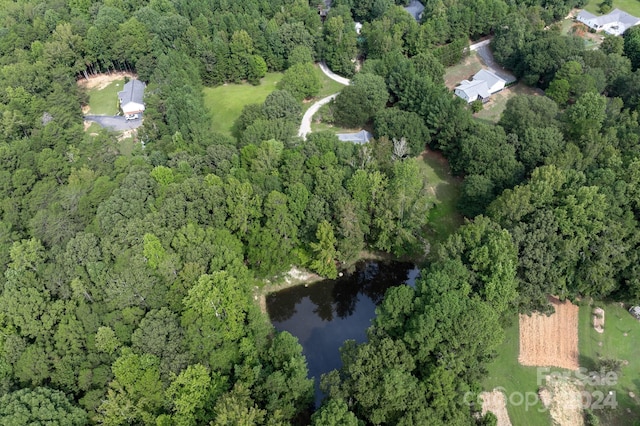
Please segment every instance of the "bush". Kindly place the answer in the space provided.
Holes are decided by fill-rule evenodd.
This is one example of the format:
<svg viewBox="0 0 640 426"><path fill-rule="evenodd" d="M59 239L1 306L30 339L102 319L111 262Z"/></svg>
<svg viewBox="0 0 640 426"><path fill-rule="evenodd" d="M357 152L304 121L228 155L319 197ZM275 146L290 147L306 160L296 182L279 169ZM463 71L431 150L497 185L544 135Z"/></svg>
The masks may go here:
<svg viewBox="0 0 640 426"><path fill-rule="evenodd" d="M483 110L483 102L480 100L476 100L470 103L472 113L476 113L482 110Z"/></svg>

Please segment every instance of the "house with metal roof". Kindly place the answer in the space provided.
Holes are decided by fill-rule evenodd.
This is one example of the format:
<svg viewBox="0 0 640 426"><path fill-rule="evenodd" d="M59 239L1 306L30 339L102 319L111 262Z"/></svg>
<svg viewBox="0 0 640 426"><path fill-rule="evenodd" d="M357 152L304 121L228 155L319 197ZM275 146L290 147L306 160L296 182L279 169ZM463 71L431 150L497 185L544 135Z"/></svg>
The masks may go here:
<svg viewBox="0 0 640 426"><path fill-rule="evenodd" d="M471 80L464 80L455 88L454 93L459 97L463 99L468 103L478 100L481 100L483 103L488 101L491 95L500 91L505 87L506 81L492 72L484 69L474 75Z"/></svg>
<svg viewBox="0 0 640 426"><path fill-rule="evenodd" d="M576 16L576 20L583 23L595 31L604 31L605 33L618 36L623 34L627 29L640 23L640 19L621 10L616 8L607 14L600 17L583 10Z"/></svg>
<svg viewBox="0 0 640 426"><path fill-rule="evenodd" d="M348 133L336 134L340 141L349 142L359 144L364 144L368 142L373 138L373 135L369 132L365 130L361 130L360 132L354 133Z"/></svg>
<svg viewBox="0 0 640 426"><path fill-rule="evenodd" d="M416 0L412 0L408 5L404 7L405 10L414 17L415 20L419 22L422 18L422 14L425 8L423 4L420 1Z"/></svg>
<svg viewBox="0 0 640 426"><path fill-rule="evenodd" d="M141 113L146 109L143 101L144 93L146 86L144 82L136 79L133 79L125 84L122 91L118 92L118 96L120 104L120 107L125 115Z"/></svg>

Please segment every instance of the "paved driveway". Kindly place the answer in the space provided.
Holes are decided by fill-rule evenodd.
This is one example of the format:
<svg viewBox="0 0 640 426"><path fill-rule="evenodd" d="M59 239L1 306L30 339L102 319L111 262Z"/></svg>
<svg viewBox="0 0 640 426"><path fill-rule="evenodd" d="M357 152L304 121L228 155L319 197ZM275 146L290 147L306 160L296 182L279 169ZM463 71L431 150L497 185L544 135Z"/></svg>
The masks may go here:
<svg viewBox="0 0 640 426"><path fill-rule="evenodd" d="M124 116L113 116L91 115L84 116L84 120L94 122L107 129L117 131L123 131L135 129L142 125L142 117L134 120L126 120Z"/></svg>

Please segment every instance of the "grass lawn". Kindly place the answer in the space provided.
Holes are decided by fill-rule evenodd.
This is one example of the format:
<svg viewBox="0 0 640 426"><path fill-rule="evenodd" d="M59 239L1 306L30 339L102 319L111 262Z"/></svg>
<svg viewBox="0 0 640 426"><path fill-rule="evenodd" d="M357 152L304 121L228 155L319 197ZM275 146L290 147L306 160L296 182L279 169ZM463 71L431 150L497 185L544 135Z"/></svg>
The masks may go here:
<svg viewBox="0 0 640 426"><path fill-rule="evenodd" d="M613 0L613 8L617 8L637 17L640 17L640 2L637 0ZM602 0L590 0L584 8L587 11L600 16L599 10L599 6Z"/></svg>
<svg viewBox="0 0 640 426"><path fill-rule="evenodd" d="M234 121L238 118L242 110L245 105L264 102L267 96L276 89L276 85L282 77L283 73L268 73L262 80L260 86L255 86L248 84L228 84L212 88L204 88L204 97L205 105L209 111L212 122L211 130L230 135Z"/></svg>
<svg viewBox="0 0 640 426"><path fill-rule="evenodd" d="M514 96L527 94L530 95L543 95L542 91L525 85L521 83L518 83L510 87L506 88L502 91L491 96L491 100L486 104L485 103L483 110L473 115L477 119L492 124L497 123L506 107L507 101Z"/></svg>
<svg viewBox="0 0 640 426"><path fill-rule="evenodd" d="M457 212L456 207L459 196L461 180L451 175L447 161L440 153L433 151L427 150L414 160L417 161L421 171L427 183L430 199L435 205L429 212L427 231L427 235L435 241L440 241L445 239L459 227L463 221L462 215Z"/></svg>
<svg viewBox="0 0 640 426"><path fill-rule="evenodd" d="M460 83L463 79L470 79L472 76L483 68L480 58L476 52L471 52L467 57L463 58L462 62L454 66L446 68L444 77L446 86L451 90Z"/></svg>
<svg viewBox="0 0 640 426"><path fill-rule="evenodd" d="M621 368L616 385L612 387L600 386L590 389L594 391L600 391L607 395L609 390L614 391L618 405L617 409L611 410L593 410L606 425L621 425L640 424L640 379L640 322L634 318L623 308L619 304L607 303L593 303L595 304L580 306L579 334L580 365L590 370L595 370L597 358L606 358L622 360L629 363ZM592 310L595 306L605 310L605 317L604 332L600 334L595 331L592 325ZM635 399L629 396L629 392L635 393Z"/></svg>
<svg viewBox="0 0 640 426"><path fill-rule="evenodd" d="M488 367L488 374L483 383L483 388L488 391L498 387L502 388L509 402L510 395L517 392L523 394L530 392L538 393L537 376L537 367L523 367L518 363L519 347L519 326L517 316L513 325L505 329L505 339L498 351L498 356ZM551 418L548 411L543 408L539 400L534 406L527 409L526 404L516 405L507 402L507 408L512 425L545 426L551 425ZM518 398L512 397L512 402L519 403ZM554 367L554 371L559 370Z"/></svg>
<svg viewBox="0 0 640 426"><path fill-rule="evenodd" d="M118 79L110 83L102 89L95 88L88 90L89 98L90 114L95 115L115 115L118 113L117 102L117 92L121 91L124 84L124 79Z"/></svg>

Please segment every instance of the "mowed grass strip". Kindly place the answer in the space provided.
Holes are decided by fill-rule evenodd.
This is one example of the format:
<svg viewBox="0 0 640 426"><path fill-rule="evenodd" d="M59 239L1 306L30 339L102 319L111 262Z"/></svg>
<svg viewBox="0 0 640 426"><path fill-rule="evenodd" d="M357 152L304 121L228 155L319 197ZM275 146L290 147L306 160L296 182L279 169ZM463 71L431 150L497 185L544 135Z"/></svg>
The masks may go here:
<svg viewBox="0 0 640 426"><path fill-rule="evenodd" d="M637 0L613 0L613 8L617 8L637 17L640 17L640 2ZM599 12L599 7L603 0L590 0L584 8L586 10L596 15L601 15Z"/></svg>
<svg viewBox="0 0 640 426"><path fill-rule="evenodd" d="M618 374L618 379L615 386L601 386L587 387L588 391L599 391L606 395L611 391L615 392L618 407L612 410L606 409L594 409L593 412L603 419L603 424L612 425L630 425L630 419L640 419L640 321L636 320L627 310L616 303L607 303L595 302L590 305L580 306L579 335L580 365L590 371L596 371L598 359L603 358L621 360L624 364ZM592 313L595 306L604 309L604 333L595 332L592 321ZM596 402L598 398L594 397L592 402ZM630 396L631 392L635 397Z"/></svg>
<svg viewBox="0 0 640 426"><path fill-rule="evenodd" d="M507 400L507 409L512 425L545 426L551 425L552 421L549 413L535 396L539 387L537 381L537 367L523 367L518 363L519 349L519 324L516 316L513 324L505 329L505 338L502 344L498 349L498 357L487 366L488 373L483 382L483 388L488 391L498 387L505 393ZM528 407L526 403L527 393L530 401L537 401ZM553 371L563 371L554 367Z"/></svg>
<svg viewBox="0 0 640 426"><path fill-rule="evenodd" d="M283 73L268 73L257 87L249 84L231 84L210 88L204 88L204 99L205 105L209 111L211 119L211 129L216 132L230 135L232 127L235 121L240 115L244 106L250 104L261 104L271 92L277 89L276 85L282 79Z"/></svg>
<svg viewBox="0 0 640 426"><path fill-rule="evenodd" d="M94 115L105 115L112 116L118 114L118 102L117 93L122 90L124 83L124 79L119 79L111 82L105 87L101 89L97 88L88 89L89 99L89 103L90 109L89 114Z"/></svg>
<svg viewBox="0 0 640 426"><path fill-rule="evenodd" d="M463 222L463 218L456 208L460 193L461 180L451 174L448 163L442 154L435 151L426 150L415 159L427 184L427 189L430 199L434 204L429 213L427 228L427 235L435 241L442 241L455 231Z"/></svg>

